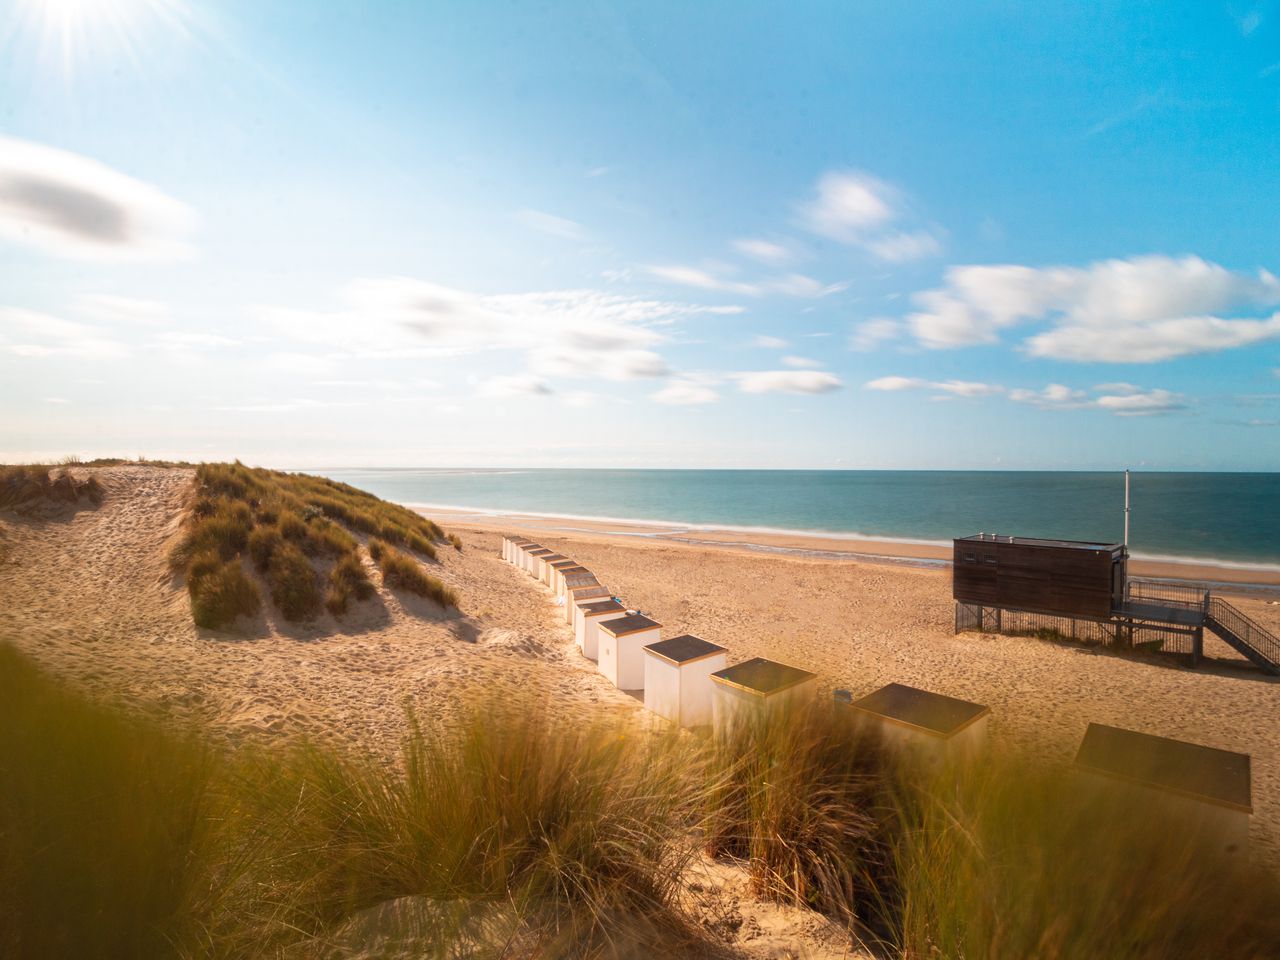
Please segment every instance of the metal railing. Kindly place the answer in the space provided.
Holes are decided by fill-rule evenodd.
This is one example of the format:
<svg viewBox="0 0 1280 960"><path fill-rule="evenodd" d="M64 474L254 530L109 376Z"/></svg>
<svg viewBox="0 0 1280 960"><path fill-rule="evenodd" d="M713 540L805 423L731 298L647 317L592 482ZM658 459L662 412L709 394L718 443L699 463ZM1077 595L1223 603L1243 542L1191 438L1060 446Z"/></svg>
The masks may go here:
<svg viewBox="0 0 1280 960"><path fill-rule="evenodd" d="M1213 596L1208 603L1207 613L1210 618L1269 661L1274 668L1280 669L1280 639L1225 600Z"/></svg>
<svg viewBox="0 0 1280 960"><path fill-rule="evenodd" d="M1156 602L1168 605L1206 610L1210 597L1210 589L1202 584L1184 583L1170 583L1161 581L1129 579L1126 584L1126 599Z"/></svg>

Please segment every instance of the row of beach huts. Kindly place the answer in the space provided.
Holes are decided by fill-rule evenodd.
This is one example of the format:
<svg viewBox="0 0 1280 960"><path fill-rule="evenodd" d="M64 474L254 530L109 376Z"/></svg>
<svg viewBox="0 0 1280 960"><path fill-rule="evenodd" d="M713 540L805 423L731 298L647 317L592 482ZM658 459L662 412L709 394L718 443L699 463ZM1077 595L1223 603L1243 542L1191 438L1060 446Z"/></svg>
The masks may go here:
<svg viewBox="0 0 1280 960"><path fill-rule="evenodd" d="M727 648L688 634L662 639L662 625L638 610L630 609L586 567L529 539L517 536L503 537L502 559L544 584L560 605L581 653L619 690L642 692L646 709L681 727L709 727L719 736L730 728L745 710L772 710L813 700L817 692L817 674L760 657L729 665ZM1091 722L1077 754L1074 766L1086 776L1099 777L1138 792L1139 800L1147 790L1220 837L1224 850L1247 850L1251 804L1250 756ZM892 682L858 699L846 690L835 690L835 701L849 709L856 720L874 727L887 745L906 748L933 761L965 762L985 746L990 707Z"/></svg>

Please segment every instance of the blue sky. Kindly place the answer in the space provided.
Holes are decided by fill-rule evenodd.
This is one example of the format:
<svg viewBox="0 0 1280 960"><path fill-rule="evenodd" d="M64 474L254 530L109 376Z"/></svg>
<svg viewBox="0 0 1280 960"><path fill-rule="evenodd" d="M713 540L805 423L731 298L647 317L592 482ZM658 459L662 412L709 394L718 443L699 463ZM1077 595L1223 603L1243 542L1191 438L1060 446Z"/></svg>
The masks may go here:
<svg viewBox="0 0 1280 960"><path fill-rule="evenodd" d="M271 4L161 0L5 0L0 22L0 458L111 454L241 459L278 466L411 465L1280 469L1280 205L1275 191L1280 110L1280 11L1272 4L849 3Z"/></svg>

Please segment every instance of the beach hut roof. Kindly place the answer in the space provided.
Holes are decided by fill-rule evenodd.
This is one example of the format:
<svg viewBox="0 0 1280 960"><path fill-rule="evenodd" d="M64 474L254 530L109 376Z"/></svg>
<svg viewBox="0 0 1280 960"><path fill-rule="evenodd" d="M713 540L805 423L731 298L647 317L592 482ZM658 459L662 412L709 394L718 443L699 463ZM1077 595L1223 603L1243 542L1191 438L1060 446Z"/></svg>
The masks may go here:
<svg viewBox="0 0 1280 960"><path fill-rule="evenodd" d="M648 617L638 613L633 613L621 618L611 620L600 625L600 629L606 630L616 637L627 635L633 633L659 628L661 625Z"/></svg>
<svg viewBox="0 0 1280 960"><path fill-rule="evenodd" d="M649 644L644 648L646 652L668 662L678 665L697 661L724 652L725 648L697 637L686 634Z"/></svg>
<svg viewBox="0 0 1280 960"><path fill-rule="evenodd" d="M554 555L544 558L544 561L549 564L558 569L575 566L577 561L562 557L558 559Z"/></svg>
<svg viewBox="0 0 1280 960"><path fill-rule="evenodd" d="M712 679L720 683L763 696L775 694L814 678L816 674L766 659L757 657L734 665L712 674Z"/></svg>
<svg viewBox="0 0 1280 960"><path fill-rule="evenodd" d="M581 607L582 611L585 616L592 616L608 612L625 610L625 607L618 601L611 598L586 604Z"/></svg>
<svg viewBox="0 0 1280 960"><path fill-rule="evenodd" d="M896 683L891 683L850 704L855 709L941 738L950 738L990 712L990 707Z"/></svg>
<svg viewBox="0 0 1280 960"><path fill-rule="evenodd" d="M1074 762L1077 766L1114 778L1157 788L1252 814L1251 789L1251 761L1248 755L1090 722Z"/></svg>
<svg viewBox="0 0 1280 960"><path fill-rule="evenodd" d="M580 571L569 570L562 571L566 587L566 589L578 586L586 586L599 584L597 578L589 571L584 569Z"/></svg>
<svg viewBox="0 0 1280 960"><path fill-rule="evenodd" d="M554 552L546 548L534 548L528 550L531 556L537 556L544 557L552 555Z"/></svg>
<svg viewBox="0 0 1280 960"><path fill-rule="evenodd" d="M597 583L567 587L567 592L571 594L574 601L583 600L599 597L607 597L611 596L609 588L604 585Z"/></svg>

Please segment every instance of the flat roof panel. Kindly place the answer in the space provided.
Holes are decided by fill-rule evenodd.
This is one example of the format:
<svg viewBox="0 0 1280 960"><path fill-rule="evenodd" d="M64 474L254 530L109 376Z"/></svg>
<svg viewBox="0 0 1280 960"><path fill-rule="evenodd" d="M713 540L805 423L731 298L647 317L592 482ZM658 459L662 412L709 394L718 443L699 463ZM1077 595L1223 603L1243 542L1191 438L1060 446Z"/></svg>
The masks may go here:
<svg viewBox="0 0 1280 960"><path fill-rule="evenodd" d="M1124 544L1086 541L1078 541L1059 539L1021 537L984 533L958 538L955 542L998 544L1007 544L1101 551L1114 551L1122 548Z"/></svg>
<svg viewBox="0 0 1280 960"><path fill-rule="evenodd" d="M1251 813L1251 759L1248 755L1090 722L1075 760L1075 765L1108 775Z"/></svg>
<svg viewBox="0 0 1280 960"><path fill-rule="evenodd" d="M692 635L686 634L648 644L644 649L648 652L677 665L684 663L696 661L718 653L725 652L725 648Z"/></svg>
<svg viewBox="0 0 1280 960"><path fill-rule="evenodd" d="M585 616L615 611L625 611L625 607L617 600L607 599L580 606Z"/></svg>
<svg viewBox="0 0 1280 960"><path fill-rule="evenodd" d="M722 683L765 696L777 693L807 680L815 678L816 674L766 659L757 657L734 665L712 674L712 678Z"/></svg>
<svg viewBox="0 0 1280 960"><path fill-rule="evenodd" d="M617 618L601 624L600 629L607 631L616 637L647 630L661 628L659 623L644 615L636 613L621 618Z"/></svg>
<svg viewBox="0 0 1280 960"><path fill-rule="evenodd" d="M988 713L989 707L897 683L891 683L852 703L853 708L945 738L953 736Z"/></svg>

